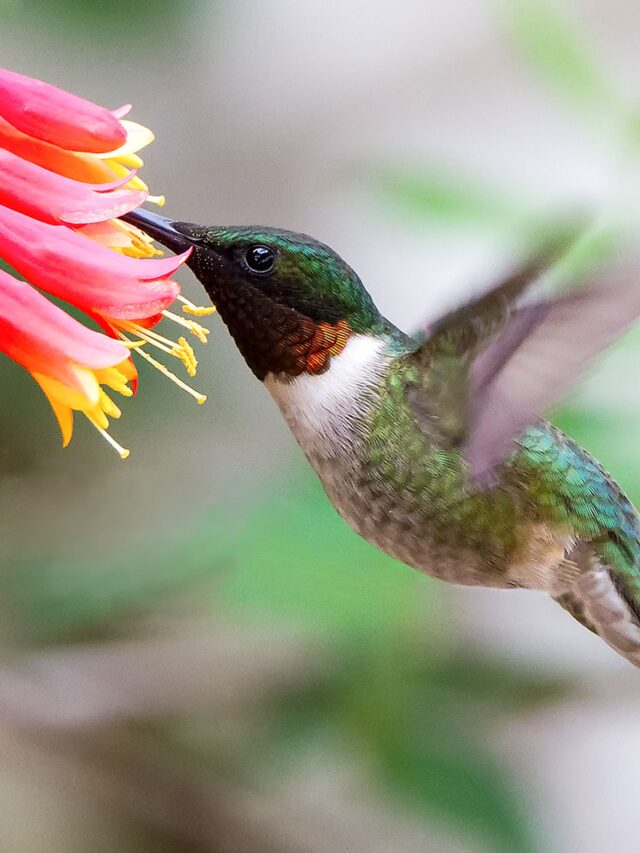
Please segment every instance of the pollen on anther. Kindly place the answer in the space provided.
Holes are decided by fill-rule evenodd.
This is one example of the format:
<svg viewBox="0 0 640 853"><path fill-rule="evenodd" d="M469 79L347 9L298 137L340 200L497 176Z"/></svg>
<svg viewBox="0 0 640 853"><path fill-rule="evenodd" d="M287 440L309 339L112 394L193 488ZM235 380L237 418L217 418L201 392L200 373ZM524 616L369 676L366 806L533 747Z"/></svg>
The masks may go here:
<svg viewBox="0 0 640 853"><path fill-rule="evenodd" d="M216 306L197 306L190 300L180 294L177 298L182 303L182 311L193 316L201 317L210 315L216 312Z"/></svg>

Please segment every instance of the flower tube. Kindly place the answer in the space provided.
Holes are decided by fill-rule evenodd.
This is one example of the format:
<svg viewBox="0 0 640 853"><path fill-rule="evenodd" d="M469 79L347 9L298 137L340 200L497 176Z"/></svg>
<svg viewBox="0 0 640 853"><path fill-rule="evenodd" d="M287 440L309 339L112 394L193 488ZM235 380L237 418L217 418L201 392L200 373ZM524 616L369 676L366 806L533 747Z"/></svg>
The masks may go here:
<svg viewBox="0 0 640 853"><path fill-rule="evenodd" d="M143 164L138 152L155 139L150 129L124 118L130 107L111 111L41 81L0 68L0 257L30 282L23 284L4 272L0 280L0 351L24 366L43 389L59 421L65 446L71 438L74 411L81 411L124 458L128 454L107 432L109 418L121 414L104 386L130 396L135 390L138 378L130 353L146 360L202 404L206 398L183 381L147 350L152 349L179 359L189 376L195 376L197 363L194 351L183 334L174 341L157 331L156 326L165 317L205 343L208 331L193 318L214 310L197 307L184 298L172 276L188 255L158 259L162 252L147 234L119 218L147 201L164 204L163 196L152 196L137 172ZM48 301L35 287L71 304L98 323L106 334L90 330ZM168 310L177 299L188 316Z"/></svg>
<svg viewBox="0 0 640 853"><path fill-rule="evenodd" d="M54 144L61 148L76 151L99 153L109 152L123 145L126 140L126 133L118 117L112 112L91 102L42 81L5 69L0 69L0 115L13 126L29 136Z"/></svg>
<svg viewBox="0 0 640 853"><path fill-rule="evenodd" d="M206 342L208 330L194 320L183 318L167 309L179 296L179 285L170 278L189 256L191 250L176 256L159 259L132 258L89 240L69 228L47 224L0 205L0 255L18 272L39 288L78 307L127 344L135 345L138 353L201 403L207 398L187 385L145 351L142 345L147 345L176 358L183 364L189 376L195 376L197 364L194 350L183 335L175 342L152 329L165 316L190 332L202 343Z"/></svg>
<svg viewBox="0 0 640 853"><path fill-rule="evenodd" d="M120 342L87 328L72 318L29 285L0 270L0 351L20 364L34 377L46 395L60 425L64 447L69 443L73 430L73 411L81 411L123 458L129 455L108 433L109 417L118 418L121 411L103 389L103 384L125 396L131 396L133 391L128 383L137 377L127 347Z"/></svg>

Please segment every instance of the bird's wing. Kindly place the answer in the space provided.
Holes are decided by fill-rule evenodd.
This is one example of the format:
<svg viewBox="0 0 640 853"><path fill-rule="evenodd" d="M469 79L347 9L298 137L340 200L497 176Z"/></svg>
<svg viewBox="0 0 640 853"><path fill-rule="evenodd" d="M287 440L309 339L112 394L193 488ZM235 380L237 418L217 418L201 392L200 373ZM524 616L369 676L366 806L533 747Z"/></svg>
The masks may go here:
<svg viewBox="0 0 640 853"><path fill-rule="evenodd" d="M491 483L491 472L510 452L513 438L558 400L590 363L591 359L629 328L640 315L640 265L635 261L609 268L598 279L558 295L521 302L544 269L539 262L530 264L473 302L446 315L432 330L427 340L413 352L404 357L409 368L407 394L417 420L430 435L436 435L443 444L465 451L477 488Z"/></svg>

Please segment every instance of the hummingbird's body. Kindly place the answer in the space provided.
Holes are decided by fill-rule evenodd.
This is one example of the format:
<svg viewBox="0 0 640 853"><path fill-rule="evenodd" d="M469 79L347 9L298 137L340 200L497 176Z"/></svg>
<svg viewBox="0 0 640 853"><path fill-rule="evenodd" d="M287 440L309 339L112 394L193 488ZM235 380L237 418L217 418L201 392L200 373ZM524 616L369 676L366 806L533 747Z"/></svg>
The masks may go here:
<svg viewBox="0 0 640 853"><path fill-rule="evenodd" d="M365 337L351 340L319 383L320 377L268 378L265 383L338 512L360 535L385 552L421 571L456 584L541 589L555 597L570 596L589 561L597 571L609 561L640 580L640 525L634 508L597 462L561 431L542 420L519 436L509 461L500 465L497 482L489 490L468 491L468 468L461 450L452 450L418 426L407 397L414 378L407 341L373 342Z"/></svg>
<svg viewBox="0 0 640 853"><path fill-rule="evenodd" d="M474 303L442 318L422 344L403 334L380 315L355 274L334 252L304 236L267 229L218 229L174 223L144 214L135 214L132 221L172 248L196 247L188 263L205 286L253 372L267 387L338 512L359 534L386 553L428 574L459 584L544 590L633 663L640 666L640 523L634 507L597 462L561 431L535 416L552 395L550 377L523 376L521 365L527 346L557 341L568 310L580 311L573 297L515 307L531 276L531 270L514 277ZM626 304L601 334L561 358L551 345L553 368L568 375L634 317ZM581 316L601 312L612 296L607 289L587 291Z"/></svg>

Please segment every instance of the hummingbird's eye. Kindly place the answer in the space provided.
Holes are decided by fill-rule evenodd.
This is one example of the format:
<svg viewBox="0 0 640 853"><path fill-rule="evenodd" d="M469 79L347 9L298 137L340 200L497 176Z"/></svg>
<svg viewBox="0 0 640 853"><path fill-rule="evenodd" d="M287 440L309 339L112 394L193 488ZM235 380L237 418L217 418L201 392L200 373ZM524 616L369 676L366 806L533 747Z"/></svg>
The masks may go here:
<svg viewBox="0 0 640 853"><path fill-rule="evenodd" d="M253 272L261 274L269 273L273 269L275 262L276 254L275 250L270 247L263 245L253 245L246 251L244 260L248 268Z"/></svg>

